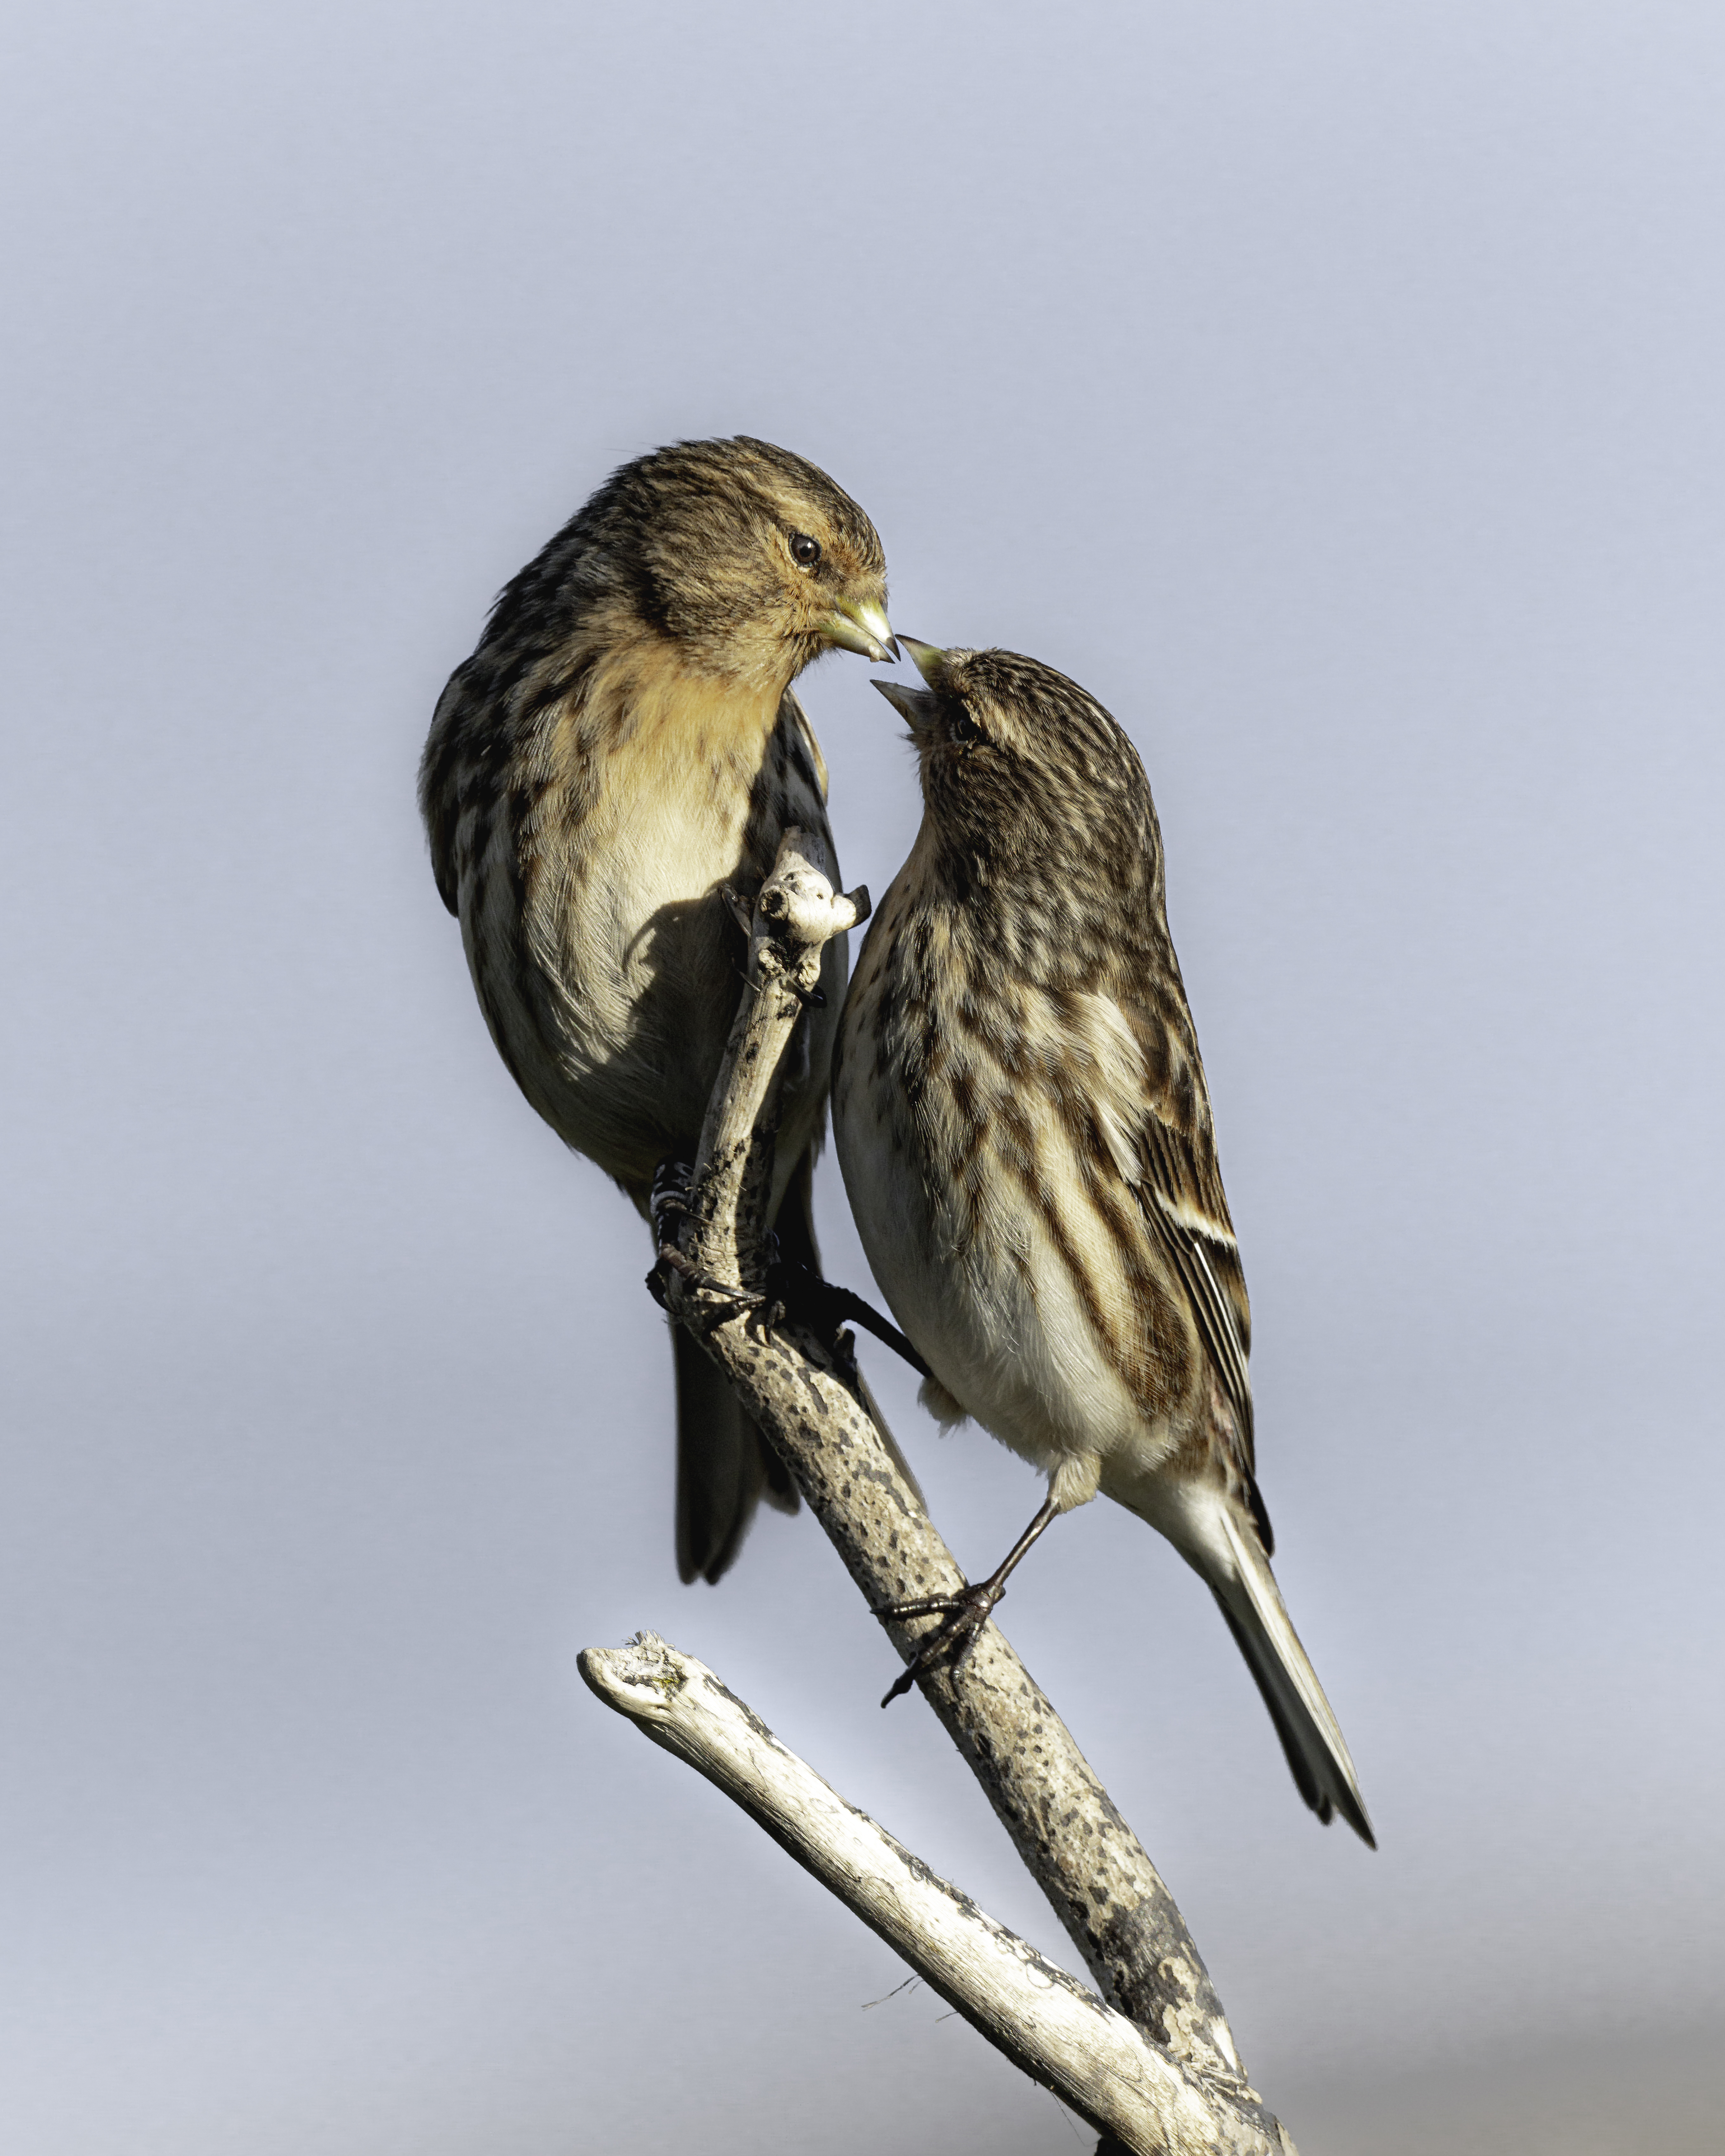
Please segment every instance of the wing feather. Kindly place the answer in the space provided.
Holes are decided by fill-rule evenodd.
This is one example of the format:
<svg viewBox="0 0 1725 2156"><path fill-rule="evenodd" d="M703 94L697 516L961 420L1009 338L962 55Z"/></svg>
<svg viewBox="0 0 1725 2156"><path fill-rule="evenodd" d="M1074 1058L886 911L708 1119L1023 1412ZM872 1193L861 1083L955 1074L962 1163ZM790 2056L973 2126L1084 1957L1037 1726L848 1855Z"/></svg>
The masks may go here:
<svg viewBox="0 0 1725 2156"><path fill-rule="evenodd" d="M1147 1222L1183 1288L1199 1335L1234 1415L1249 1486L1254 1471L1253 1409L1249 1370L1250 1317L1244 1274L1219 1173L1210 1110L1194 1037L1184 1007L1166 1012L1099 997L1086 1000L1105 1006L1095 1031L1133 1048L1129 1064L1119 1055L1103 1055L1104 1096L1098 1105L1108 1149L1137 1191Z"/></svg>
<svg viewBox="0 0 1725 2156"><path fill-rule="evenodd" d="M456 669L439 700L421 765L418 783L419 803L429 843L434 875L438 891L449 913L459 916L459 875L456 852L456 836L459 818L459 778L469 662Z"/></svg>
<svg viewBox="0 0 1725 2156"><path fill-rule="evenodd" d="M829 790L829 770L813 727L793 688L786 688L780 708L781 724L788 716L809 757L819 798L824 805L827 801Z"/></svg>

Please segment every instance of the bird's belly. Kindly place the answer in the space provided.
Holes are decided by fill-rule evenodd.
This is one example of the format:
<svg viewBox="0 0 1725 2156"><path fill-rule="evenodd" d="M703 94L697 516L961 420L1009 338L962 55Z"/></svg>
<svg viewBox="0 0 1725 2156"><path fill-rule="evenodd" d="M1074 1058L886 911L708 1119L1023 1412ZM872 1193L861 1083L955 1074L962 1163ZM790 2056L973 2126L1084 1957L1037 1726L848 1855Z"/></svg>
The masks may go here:
<svg viewBox="0 0 1725 2156"><path fill-rule="evenodd" d="M1106 1296L1111 1286L1108 1250L1075 1227L1070 1214L1057 1224L1004 1165L982 1158L965 1204L952 1203L952 1184L919 1137L901 1096L888 1080L855 1070L847 1054L835 1103L835 1141L860 1234L876 1279L898 1321L948 1394L1009 1448L1087 1496L1104 1462L1154 1460L1171 1442L1166 1420L1150 1413L1127 1381L1111 1343Z"/></svg>
<svg viewBox="0 0 1725 2156"><path fill-rule="evenodd" d="M530 1101L568 1143L639 1194L667 1156L692 1157L740 994L742 942L721 893L726 882L757 883L778 844L778 828L765 833L767 863L756 859L763 834L749 827L747 786L666 785L662 771L651 788L630 784L617 773L562 853L542 849L530 880L524 911L526 963L505 995L480 992L501 1049ZM788 1092L780 1166L788 1175L817 1122L845 969L842 937L827 954L829 1015L819 1014ZM792 802L793 813L824 838L825 814L816 800Z"/></svg>

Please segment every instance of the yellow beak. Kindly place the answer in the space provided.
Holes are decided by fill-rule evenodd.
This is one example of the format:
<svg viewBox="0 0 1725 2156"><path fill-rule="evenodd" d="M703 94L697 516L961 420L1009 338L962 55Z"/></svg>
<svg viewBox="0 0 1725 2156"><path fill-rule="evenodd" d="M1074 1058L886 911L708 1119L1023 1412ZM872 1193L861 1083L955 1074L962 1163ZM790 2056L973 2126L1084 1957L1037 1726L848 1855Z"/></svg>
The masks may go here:
<svg viewBox="0 0 1725 2156"><path fill-rule="evenodd" d="M899 657L898 646L883 607L872 601L839 601L824 627L829 644L852 651L878 663L894 663Z"/></svg>

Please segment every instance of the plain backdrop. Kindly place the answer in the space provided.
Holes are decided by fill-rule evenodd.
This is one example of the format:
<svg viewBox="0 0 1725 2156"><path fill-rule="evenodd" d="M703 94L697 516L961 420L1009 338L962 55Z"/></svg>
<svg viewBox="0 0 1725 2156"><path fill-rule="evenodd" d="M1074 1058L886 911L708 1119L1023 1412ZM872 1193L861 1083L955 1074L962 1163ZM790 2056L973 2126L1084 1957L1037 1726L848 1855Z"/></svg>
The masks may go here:
<svg viewBox="0 0 1725 2156"><path fill-rule="evenodd" d="M1030 651L1079 677L1132 732L1167 834L1170 898L1255 1300L1260 1453L1285 1592L1353 1743L1382 1852L1309 1818L1210 1599L1147 1529L1102 1504L1061 1522L1014 1584L1002 1620L1174 1887L1260 2087L1311 2156L1470 2148L1599 2155L1717 2148L1725 2005L1719 1306L1722 720L1725 720L1725 15L1701 2L988 5L98 4L19 5L0 31L5 170L3 1500L0 1504L4 2146L21 2156L647 2156L688 2148L1051 2156L1090 2142L924 1991L880 1945L714 1794L586 1696L573 1657L648 1625L707 1661L824 1774L999 1917L1069 1961L1071 1951L921 1701L877 1711L894 1657L814 1527L767 1517L721 1589L682 1589L671 1565L670 1365L639 1222L518 1099L489 1044L425 860L412 782L431 706L500 586L618 461L675 436L754 431L819 460L878 522L901 629ZM884 889L916 829L913 767L861 661L837 654L807 678L847 875ZM960 1560L990 1565L1037 1502L1034 1477L973 1429L939 1440L896 1368L870 1362ZM819 1199L830 1269L868 1285L830 1158Z"/></svg>

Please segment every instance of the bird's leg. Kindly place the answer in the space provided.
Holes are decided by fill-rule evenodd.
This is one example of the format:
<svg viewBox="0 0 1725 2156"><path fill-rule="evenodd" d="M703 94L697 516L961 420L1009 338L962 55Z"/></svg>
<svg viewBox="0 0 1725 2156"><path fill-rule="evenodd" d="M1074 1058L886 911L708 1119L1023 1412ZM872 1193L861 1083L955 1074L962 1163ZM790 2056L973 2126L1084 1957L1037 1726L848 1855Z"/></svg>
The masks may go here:
<svg viewBox="0 0 1725 2156"><path fill-rule="evenodd" d="M657 1260L645 1283L661 1307L666 1306L669 1272L679 1272L687 1285L729 1306L715 1315L715 1323L743 1310L758 1311L768 1325L777 1325L788 1318L805 1326L831 1348L844 1323L855 1322L890 1347L926 1378L931 1371L906 1336L855 1292L829 1282L807 1265L774 1259L768 1271L765 1294L727 1287L701 1275L678 1248L680 1224L690 1211L694 1171L691 1163L670 1156L660 1164L650 1189L649 1213L655 1239Z"/></svg>
<svg viewBox="0 0 1725 2156"><path fill-rule="evenodd" d="M656 1170L650 1191L649 1212L656 1244L661 1248L675 1241L675 1224L688 1214L694 1174L693 1164L675 1157L667 1157Z"/></svg>
<svg viewBox="0 0 1725 2156"><path fill-rule="evenodd" d="M827 1281L805 1265L779 1260L769 1269L767 1288L784 1313L830 1344L845 1322L854 1322L892 1348L925 1378L932 1373L907 1337L856 1293Z"/></svg>
<svg viewBox="0 0 1725 2156"><path fill-rule="evenodd" d="M693 1172L691 1164L673 1157L661 1162L651 1187L649 1211L657 1250L656 1263L646 1276L645 1285L661 1308L667 1308L670 1274L676 1272L688 1287L719 1303L719 1308L706 1312L699 1322L708 1329L742 1312L757 1309L764 1299L760 1294L716 1281L702 1272L679 1248L680 1225L690 1211Z"/></svg>
<svg viewBox="0 0 1725 2156"><path fill-rule="evenodd" d="M954 1674L962 1669L973 1650L982 1629L1004 1593L1008 1578L1060 1510L1051 1491L1013 1548L986 1581L967 1587L957 1595L926 1597L886 1605L874 1611L883 1622L946 1613L948 1620L922 1640L913 1657L880 1702L883 1709L896 1697L907 1693L916 1677L941 1661L956 1643L957 1650L950 1665Z"/></svg>
<svg viewBox="0 0 1725 2156"><path fill-rule="evenodd" d="M677 1313L698 1331L709 1331L739 1315L760 1310L765 1298L758 1292L732 1286L711 1278L680 1250L666 1245L660 1248L658 1262L645 1277L645 1286L660 1307L669 1311L669 1275L674 1271L685 1281L685 1288L719 1306L692 1314L685 1303Z"/></svg>

